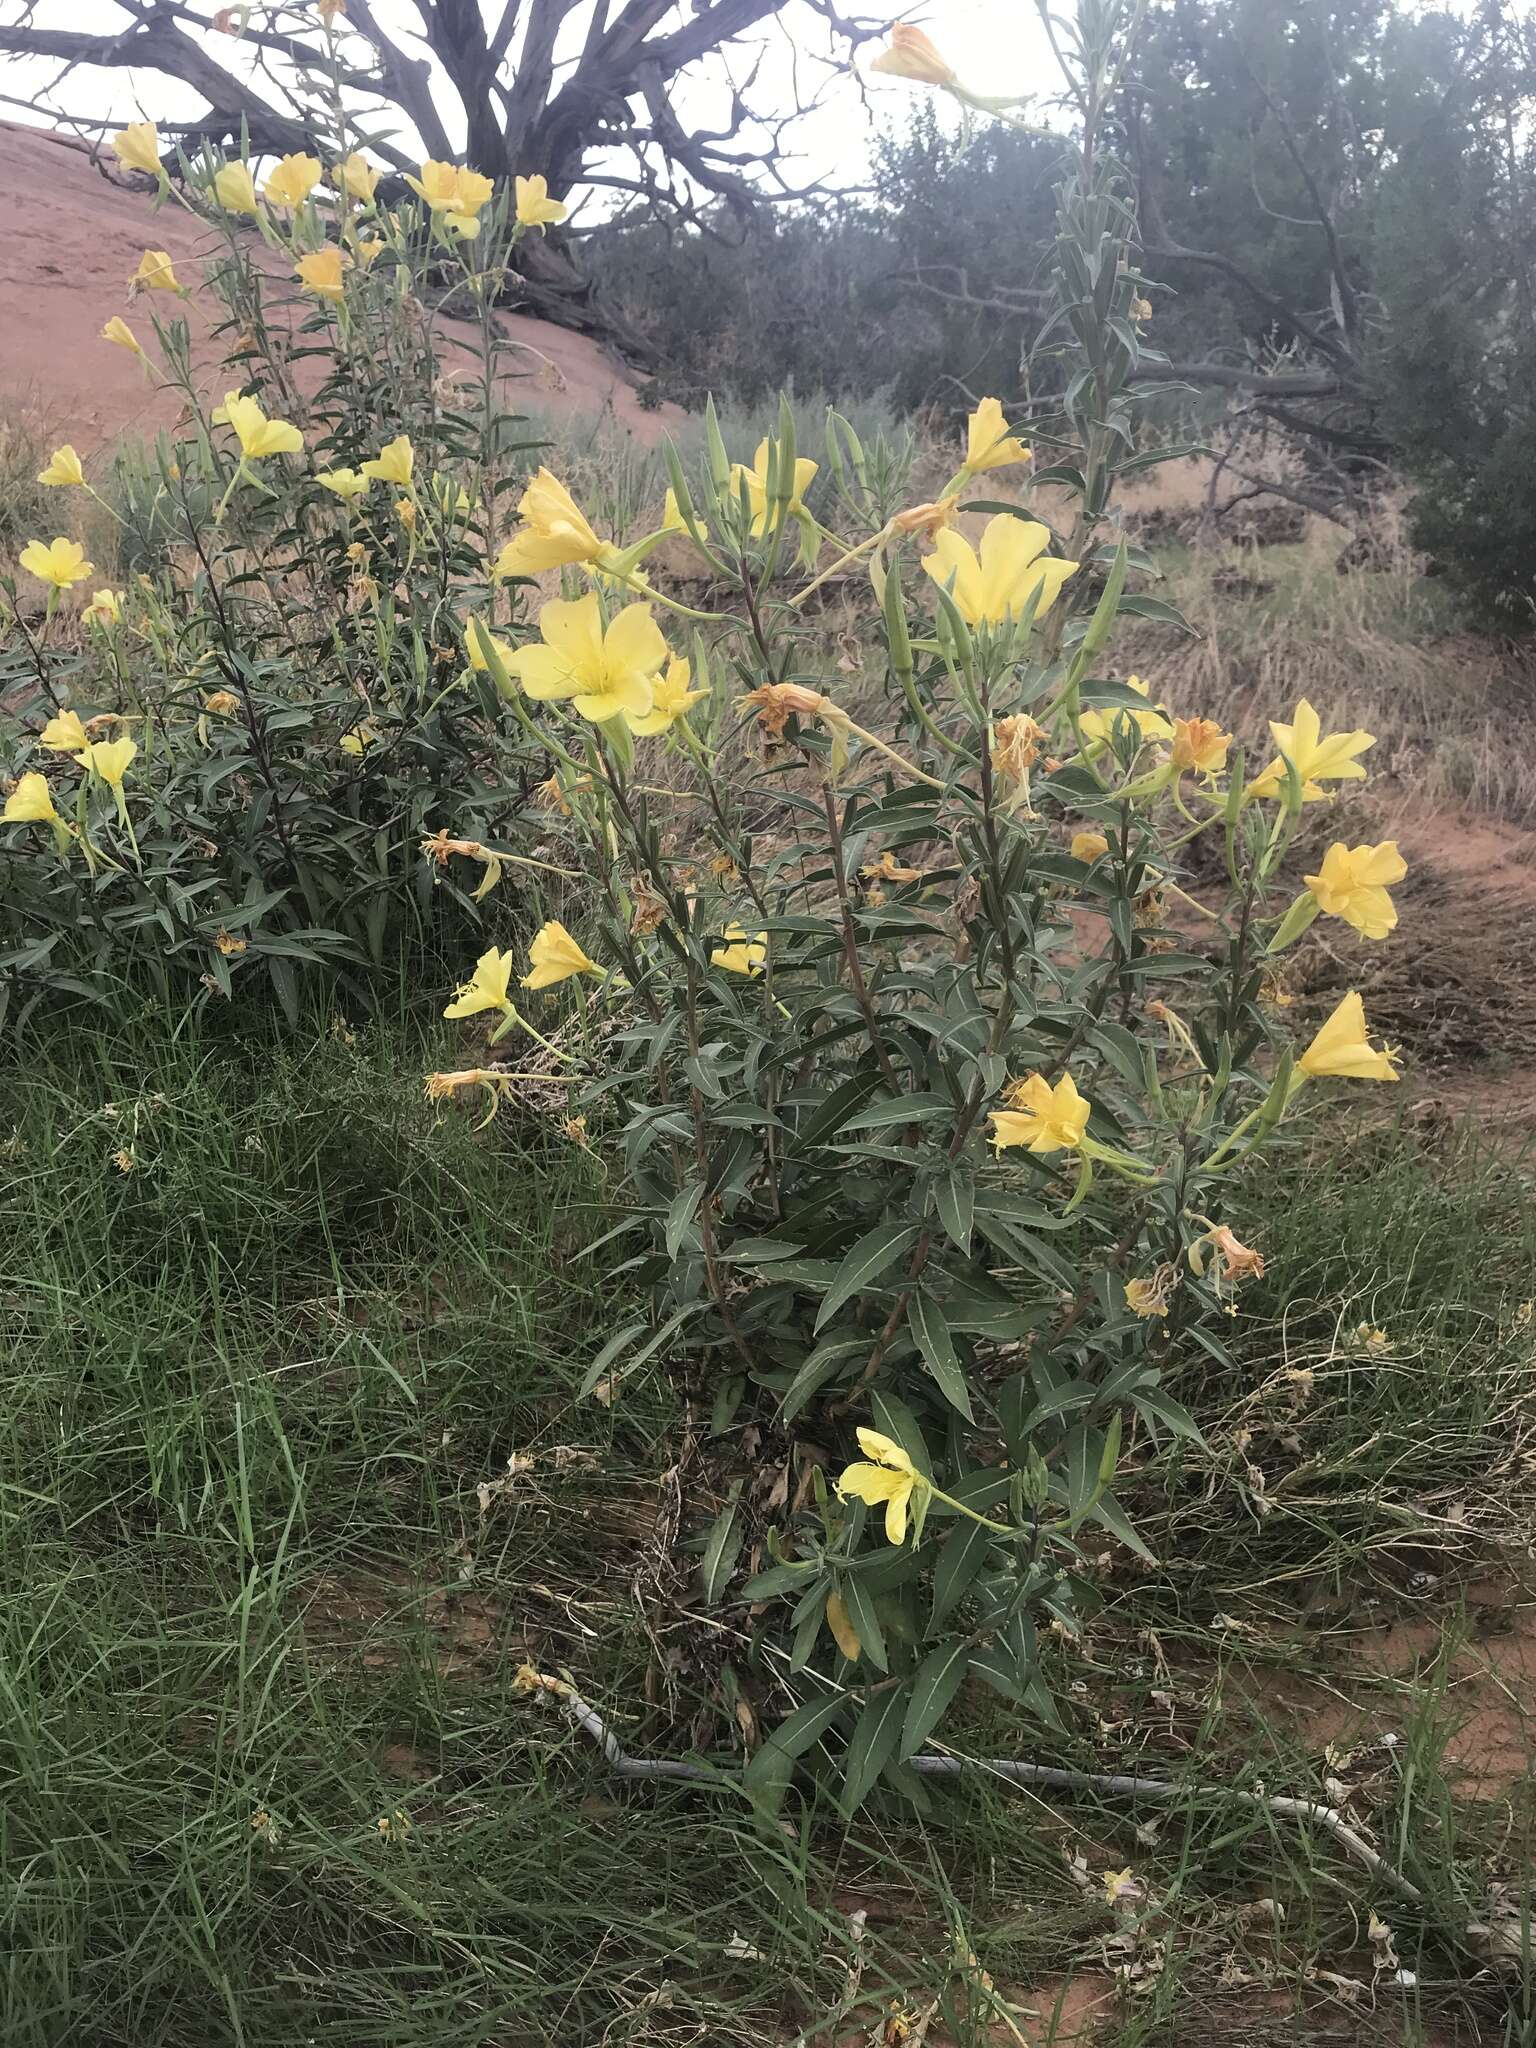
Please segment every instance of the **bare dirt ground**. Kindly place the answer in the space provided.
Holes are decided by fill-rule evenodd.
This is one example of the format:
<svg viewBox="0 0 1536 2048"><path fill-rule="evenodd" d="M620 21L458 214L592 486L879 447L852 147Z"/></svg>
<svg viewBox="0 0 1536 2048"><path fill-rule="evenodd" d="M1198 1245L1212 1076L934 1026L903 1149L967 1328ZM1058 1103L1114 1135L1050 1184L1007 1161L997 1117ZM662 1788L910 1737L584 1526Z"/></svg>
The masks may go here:
<svg viewBox="0 0 1536 2048"><path fill-rule="evenodd" d="M0 407L24 407L49 429L87 453L127 433L143 434L174 425L181 408L178 395L155 386L132 353L99 338L112 315L124 315L148 344L151 306L164 317L182 309L169 295L158 292L129 305L127 286L146 247L166 250L183 282L195 284L218 243L205 226L173 201L155 211L149 181L118 173L109 154L98 169L81 143L44 130L0 122L0 187L7 196L7 232L0 250ZM592 341L549 323L510 311L499 316L522 373L508 379L507 404L587 420L605 412L647 445L681 416L674 407L645 410L627 373ZM207 393L216 403L226 385L209 293L197 291L190 312L195 367ZM467 342L469 330L450 319L438 322L448 356ZM251 234L253 252L276 277L284 266Z"/></svg>

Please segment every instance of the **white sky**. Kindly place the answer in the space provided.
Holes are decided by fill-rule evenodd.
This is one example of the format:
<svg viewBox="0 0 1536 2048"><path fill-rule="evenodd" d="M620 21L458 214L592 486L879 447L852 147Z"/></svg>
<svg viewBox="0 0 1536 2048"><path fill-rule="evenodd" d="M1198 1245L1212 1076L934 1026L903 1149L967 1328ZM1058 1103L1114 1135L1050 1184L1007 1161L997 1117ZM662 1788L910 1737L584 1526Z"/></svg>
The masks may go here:
<svg viewBox="0 0 1536 2048"><path fill-rule="evenodd" d="M983 94L1051 92L1056 84L1054 67L1032 0L932 0L906 9L928 31L965 81ZM786 178L797 186L826 179L838 186L858 183L867 160L871 118L903 126L921 87L879 76L868 78L868 113L853 80L835 86L822 107L793 132L800 160L785 167ZM90 122L119 124L145 117L171 122L196 118L205 104L196 92L151 70L83 67L62 80L50 105ZM796 46L821 53L827 49L827 26L798 0L789 0L781 15L758 31L764 51L751 99L766 114L787 111L792 102ZM120 34L130 18L111 0L39 0L30 17L36 27ZM678 95L679 110L696 123L713 124L729 104L719 60L710 60L689 76ZM50 87L60 68L56 60L10 58L4 64L5 118L46 120L14 104ZM406 32L415 15L406 0L380 0L374 12L412 56L426 53ZM226 69L239 70L239 43L213 32L209 50ZM740 80L751 66L746 44L732 52L731 69ZM882 0L843 0L850 11L880 12ZM280 26L290 34L304 17L299 7L288 7ZM826 75L821 66L805 63L801 77L815 85ZM453 95L447 89L438 97L451 130ZM864 68L881 45L871 43L860 56ZM482 0L488 15L500 14L500 0ZM585 17L579 14L568 26L579 39ZM660 25L659 34L685 16L679 11ZM401 134L401 145L414 148L414 138ZM264 26L268 10L253 10Z"/></svg>

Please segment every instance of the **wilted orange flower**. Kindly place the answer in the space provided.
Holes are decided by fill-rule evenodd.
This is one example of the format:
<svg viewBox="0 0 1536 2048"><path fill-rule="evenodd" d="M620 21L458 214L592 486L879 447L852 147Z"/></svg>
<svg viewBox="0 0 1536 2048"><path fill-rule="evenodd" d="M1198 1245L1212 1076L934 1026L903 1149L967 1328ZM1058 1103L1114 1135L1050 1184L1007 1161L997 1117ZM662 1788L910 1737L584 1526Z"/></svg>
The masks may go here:
<svg viewBox="0 0 1536 2048"><path fill-rule="evenodd" d="M1047 736L1044 728L1028 715L1018 714L998 721L994 728L994 742L991 753L991 769L1002 779L1021 784L1027 782L1030 768L1038 757L1041 743Z"/></svg>
<svg viewBox="0 0 1536 2048"><path fill-rule="evenodd" d="M771 737L783 736L790 715L813 716L829 701L820 693L796 684L763 684L740 700L744 706L754 709L763 728Z"/></svg>
<svg viewBox="0 0 1536 2048"><path fill-rule="evenodd" d="M935 86L950 86L956 82L956 74L923 30L911 24L897 23L892 26L890 47L875 60L870 67L873 71Z"/></svg>
<svg viewBox="0 0 1536 2048"><path fill-rule="evenodd" d="M902 534L921 534L929 539L951 524L959 504L959 494L953 494L939 500L918 504L896 515L891 523L895 531Z"/></svg>
<svg viewBox="0 0 1536 2048"><path fill-rule="evenodd" d="M874 881L888 881L897 885L913 883L922 879L924 870L900 864L889 850L884 850L877 860L864 865L860 871L862 878Z"/></svg>
<svg viewBox="0 0 1536 2048"><path fill-rule="evenodd" d="M1225 767L1232 737L1215 722L1204 718L1190 718L1172 720L1173 734L1171 760L1177 770L1216 773Z"/></svg>

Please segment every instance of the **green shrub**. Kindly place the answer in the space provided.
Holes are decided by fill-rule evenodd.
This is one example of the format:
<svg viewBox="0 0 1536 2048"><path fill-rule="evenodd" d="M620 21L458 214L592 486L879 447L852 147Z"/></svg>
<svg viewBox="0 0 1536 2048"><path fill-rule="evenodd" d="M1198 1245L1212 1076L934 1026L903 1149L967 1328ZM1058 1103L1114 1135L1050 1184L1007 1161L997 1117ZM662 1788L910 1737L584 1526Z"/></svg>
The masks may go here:
<svg viewBox="0 0 1536 2048"><path fill-rule="evenodd" d="M526 503L522 546L581 563L596 589L541 611L538 643L485 644L500 689L558 762L550 794L585 889L552 900L515 998L512 953L489 948L446 1010L532 1037L533 1053L432 1075L430 1093L517 1096L529 1057L571 1090L574 1135L619 1159L630 1211L590 1254L599 1272L649 1290L650 1313L619 1321L585 1382L611 1403L658 1359L682 1379L720 1441L727 1501L702 1543L702 1596L731 1610L754 1685L783 1717L748 1773L765 1794L834 1734L850 1811L879 1780L915 1792L909 1768L970 1677L1047 1721L1056 1712L1035 1651L1041 1623L1072 1628L1089 1590L1074 1568L1092 1522L1135 1549L1141 1541L1112 1491L1124 1444L1146 1461L1194 1426L1166 1382L1172 1365L1221 1359L1232 1289L1263 1266L1223 1216L1229 1171L1263 1144L1307 1081L1332 1074L1395 1079L1352 995L1297 1060L1265 1002L1266 961L1322 910L1381 935L1396 849L1332 849L1315 883L1287 904L1279 874L1307 800L1358 774L1367 734L1324 735L1304 704L1254 777L1209 720L1173 717L1109 652L1119 617L1179 621L1128 579L1146 568L1113 533L1115 481L1132 469L1143 288L1120 170L1092 144L1134 14L1130 3L1083 8L1084 52L1070 75L1086 138L1061 187L1054 278L1062 416L1046 426L1060 459L1035 475L1076 494L1077 516L1063 535L987 495L990 476L1028 460L994 398L972 413L964 462L938 501L902 510L900 459L833 419L826 474L799 453L790 408L748 472L713 434L700 470L672 461L673 516L730 609L703 613L636 579L646 539L621 552L552 494ZM1226 899L1215 909L1184 895L1185 849L1206 835L1224 848ZM814 599L844 574L840 665L814 621ZM953 527L961 504L989 518L977 554ZM542 991L584 992L551 1024ZM928 545L915 603L907 552ZM1174 936L1173 902L1200 935Z"/></svg>

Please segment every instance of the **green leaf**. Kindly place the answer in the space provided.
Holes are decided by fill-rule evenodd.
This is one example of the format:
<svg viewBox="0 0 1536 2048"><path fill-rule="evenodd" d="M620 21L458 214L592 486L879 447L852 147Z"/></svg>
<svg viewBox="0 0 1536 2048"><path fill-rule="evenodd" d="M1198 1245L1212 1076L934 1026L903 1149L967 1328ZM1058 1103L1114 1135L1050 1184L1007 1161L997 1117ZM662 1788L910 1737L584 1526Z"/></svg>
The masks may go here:
<svg viewBox="0 0 1536 2048"><path fill-rule="evenodd" d="M942 1543L934 1573L930 1629L935 1631L962 1600L984 1563L990 1540L985 1528L967 1518L960 1518Z"/></svg>
<svg viewBox="0 0 1536 2048"><path fill-rule="evenodd" d="M789 1422L852 1354L866 1354L872 1340L862 1338L830 1340L816 1347L802 1363L785 1392L781 1403L780 1420Z"/></svg>
<svg viewBox="0 0 1536 2048"><path fill-rule="evenodd" d="M704 1192L703 1181L696 1181L684 1188L669 1205L664 1225L664 1238L669 1259L675 1259L694 1219Z"/></svg>
<svg viewBox="0 0 1536 2048"><path fill-rule="evenodd" d="M903 1761L915 1754L942 1718L965 1675L968 1653L965 1643L957 1637L936 1645L924 1660L913 1683L901 1735L899 1753Z"/></svg>
<svg viewBox="0 0 1536 2048"><path fill-rule="evenodd" d="M782 1721L747 1764L743 1773L743 1786L757 1797L780 1788L787 1782L793 1762L812 1748L835 1724L849 1704L848 1695L833 1692L801 1704Z"/></svg>
<svg viewBox="0 0 1536 2048"><path fill-rule="evenodd" d="M1144 1560L1154 1566L1158 1561L1154 1554L1136 1531L1123 1509L1110 1494L1106 1493L1098 1500L1090 1516Z"/></svg>
<svg viewBox="0 0 1536 2048"><path fill-rule="evenodd" d="M878 1225L859 1239L845 1256L818 1313L814 1327L817 1333L848 1300L868 1286L917 1241L921 1231L918 1225L888 1222Z"/></svg>
<svg viewBox="0 0 1536 2048"><path fill-rule="evenodd" d="M735 1492L739 1491L740 1481L734 1483L733 1496L711 1527L700 1568L700 1584L706 1604L715 1605L729 1580L741 1547L742 1537L737 1527L738 1509Z"/></svg>
<svg viewBox="0 0 1536 2048"><path fill-rule="evenodd" d="M913 1411L900 1397L878 1388L871 1396L872 1417L876 1428L899 1444L919 1471L928 1479L932 1480L932 1466L923 1432Z"/></svg>
<svg viewBox="0 0 1536 2048"><path fill-rule="evenodd" d="M849 1620L860 1639L862 1652L883 1674L890 1667L884 1632L869 1591L859 1574L855 1571L842 1580L840 1588Z"/></svg>
<svg viewBox="0 0 1536 2048"><path fill-rule="evenodd" d="M919 1290L909 1306L909 1322L925 1363L946 1400L969 1422L975 1421L964 1373L941 1308L929 1295Z"/></svg>
<svg viewBox="0 0 1536 2048"><path fill-rule="evenodd" d="M844 1762L845 1780L839 1806L845 1816L852 1817L895 1752L901 1736L909 1688L900 1684L868 1701L851 1734Z"/></svg>
<svg viewBox="0 0 1536 2048"><path fill-rule="evenodd" d="M974 1218L975 1184L970 1176L951 1170L935 1187L935 1204L940 1221L948 1237L962 1253L969 1255Z"/></svg>

